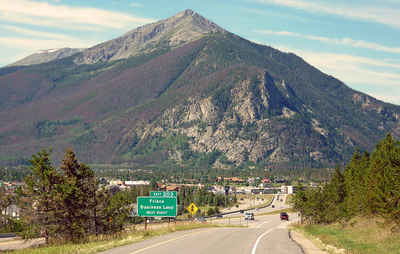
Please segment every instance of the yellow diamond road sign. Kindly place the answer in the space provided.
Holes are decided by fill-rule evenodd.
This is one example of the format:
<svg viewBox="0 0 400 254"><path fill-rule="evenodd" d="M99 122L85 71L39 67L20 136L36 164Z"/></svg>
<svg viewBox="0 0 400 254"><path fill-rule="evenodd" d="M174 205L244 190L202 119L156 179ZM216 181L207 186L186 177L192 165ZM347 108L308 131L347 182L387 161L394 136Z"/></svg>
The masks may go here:
<svg viewBox="0 0 400 254"><path fill-rule="evenodd" d="M192 203L186 208L189 212L189 214L190 212L192 216L198 211L198 207L193 203Z"/></svg>

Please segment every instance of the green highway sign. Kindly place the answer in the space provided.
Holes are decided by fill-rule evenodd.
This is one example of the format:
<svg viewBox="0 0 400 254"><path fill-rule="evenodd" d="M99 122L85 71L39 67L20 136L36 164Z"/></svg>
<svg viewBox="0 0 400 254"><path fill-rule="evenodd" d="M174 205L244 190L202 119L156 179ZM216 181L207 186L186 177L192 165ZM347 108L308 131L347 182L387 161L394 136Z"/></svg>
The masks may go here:
<svg viewBox="0 0 400 254"><path fill-rule="evenodd" d="M148 197L137 197L137 215L143 217L176 217L177 213L177 197L159 197L152 196Z"/></svg>
<svg viewBox="0 0 400 254"><path fill-rule="evenodd" d="M177 197L177 192L175 191L151 191L150 194L151 197Z"/></svg>

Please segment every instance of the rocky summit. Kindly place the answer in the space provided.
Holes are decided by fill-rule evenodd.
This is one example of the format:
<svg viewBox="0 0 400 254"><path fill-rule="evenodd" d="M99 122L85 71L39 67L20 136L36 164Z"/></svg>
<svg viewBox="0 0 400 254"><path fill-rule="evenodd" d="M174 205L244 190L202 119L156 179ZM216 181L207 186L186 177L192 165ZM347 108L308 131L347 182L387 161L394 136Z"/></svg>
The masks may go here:
<svg viewBox="0 0 400 254"><path fill-rule="evenodd" d="M44 61L17 64L0 69L0 164L7 165L25 163L30 156L43 148L53 147L53 157L60 158L67 147L72 147L81 159L89 163L127 164L139 166L150 165L161 168L166 165L177 165L185 167L221 168L256 167L260 168L317 167L329 167L348 159L355 149L368 151L390 131L395 137L400 138L400 106L386 103L352 89L333 77L323 73L292 53L285 53L267 46L256 44L229 32L191 10L186 10L168 19L140 27L110 41L82 50Z"/></svg>

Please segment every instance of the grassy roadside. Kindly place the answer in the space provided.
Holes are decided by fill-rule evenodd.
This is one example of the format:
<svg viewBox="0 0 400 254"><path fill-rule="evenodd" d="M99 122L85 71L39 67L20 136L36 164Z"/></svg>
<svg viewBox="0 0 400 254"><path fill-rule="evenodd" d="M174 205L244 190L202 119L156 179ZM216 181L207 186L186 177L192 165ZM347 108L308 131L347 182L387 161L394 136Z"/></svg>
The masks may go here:
<svg viewBox="0 0 400 254"><path fill-rule="evenodd" d="M291 204L293 197L294 194L288 194L286 198L285 203L287 205L291 205Z"/></svg>
<svg viewBox="0 0 400 254"><path fill-rule="evenodd" d="M346 249L346 253L357 254L400 254L400 233L392 233L390 229L392 225L386 225L381 219L377 219L355 218L345 225L337 223L330 225L293 225L294 229L303 232L305 236L315 240L319 239L323 244L333 246L339 249Z"/></svg>
<svg viewBox="0 0 400 254"><path fill-rule="evenodd" d="M145 231L135 231L123 234L120 237L112 239L93 241L88 243L80 244L68 244L58 245L36 248L28 248L20 250L6 252L4 253L21 254L91 254L121 246L134 243L156 236L167 234L172 232L196 229L202 228L225 227L221 225L215 224L193 223L188 224L174 225L168 227Z"/></svg>
<svg viewBox="0 0 400 254"><path fill-rule="evenodd" d="M284 208L286 209L281 209L272 211L270 212L266 212L258 214L256 215L269 215L280 214L281 212L285 212L289 213L293 212L293 209L291 208Z"/></svg>

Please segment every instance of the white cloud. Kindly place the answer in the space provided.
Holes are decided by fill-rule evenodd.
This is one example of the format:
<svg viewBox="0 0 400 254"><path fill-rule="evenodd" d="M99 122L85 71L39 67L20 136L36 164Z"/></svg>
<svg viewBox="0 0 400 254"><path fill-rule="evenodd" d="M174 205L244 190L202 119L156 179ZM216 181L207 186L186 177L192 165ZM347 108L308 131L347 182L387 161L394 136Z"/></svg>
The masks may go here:
<svg viewBox="0 0 400 254"><path fill-rule="evenodd" d="M259 30L256 30L257 33L267 35L272 35L285 36L301 38L311 40L318 41L331 44L349 46L356 48L361 48L368 49L390 53L400 54L400 48L390 47L376 43L359 40L354 40L350 38L330 38L326 37L302 34L286 31Z"/></svg>
<svg viewBox="0 0 400 254"><path fill-rule="evenodd" d="M347 83L368 84L378 84L382 86L400 86L400 74L388 71L376 71L371 69L371 67L383 67L396 68L400 69L400 64L393 63L369 58L350 55L324 52L314 52L305 50L288 48L286 47L278 47L278 49L287 52L292 52L302 57L304 60L328 74L336 77Z"/></svg>
<svg viewBox="0 0 400 254"><path fill-rule="evenodd" d="M34 30L27 29L9 25L3 25L5 26L0 26L0 28L2 28L12 32L17 33L23 36L31 37L46 38L50 38L53 40L61 40L66 41L66 43L70 42L71 41L82 41L77 38L70 36L65 35L63 34L47 32Z"/></svg>
<svg viewBox="0 0 400 254"><path fill-rule="evenodd" d="M153 22L154 20L145 18L137 17L124 13L99 9L94 8L74 7L63 5L56 5L44 2L36 2L32 0L15 0L11 1L7 0L0 0L0 20L11 22L22 23L33 25L53 27L60 27L70 29L90 29L99 28L117 29L130 28L147 23Z"/></svg>
<svg viewBox="0 0 400 254"><path fill-rule="evenodd" d="M85 48L93 45L93 42L73 38L69 38L69 40L49 39L32 39L20 37L0 37L0 45L4 47L18 49L24 49L27 53L28 51L32 53L40 50L56 48L63 48L67 47L74 48Z"/></svg>
<svg viewBox="0 0 400 254"><path fill-rule="evenodd" d="M133 2L129 4L131 7L140 8L144 7L144 5L140 3Z"/></svg>
<svg viewBox="0 0 400 254"><path fill-rule="evenodd" d="M390 92L386 94L382 93L373 93L373 97L377 98L378 99L383 101L388 102L395 104L400 105L400 95L399 91L395 91L393 94L393 90L391 94Z"/></svg>
<svg viewBox="0 0 400 254"><path fill-rule="evenodd" d="M86 48L91 46L96 43L92 41L88 41L72 37L65 36L64 40L60 34L53 39L49 38L50 34L51 33L45 34L47 38L38 39L38 38L11 37L0 37L0 46L3 50L0 62L0 67L4 66L11 63L18 61L27 56L40 51L43 50L68 47L71 48ZM11 54L6 54L7 51L14 52ZM31 32L25 33L27 34Z"/></svg>
<svg viewBox="0 0 400 254"><path fill-rule="evenodd" d="M335 4L328 4L331 3L335 3L334 1L324 2L317 1L295 0L252 0L259 3L270 4L288 7L298 9L309 12L320 13L343 16L349 18L379 23L395 27L400 28L400 16L399 14L400 10L397 8L385 8L378 5L374 6L357 6L357 7L350 5L346 6Z"/></svg>
<svg viewBox="0 0 400 254"><path fill-rule="evenodd" d="M372 67L387 68L385 67L400 69L400 64L363 57L353 56L353 55L329 53L325 52L315 52L304 50L285 47L277 47L279 50L287 52L292 52L300 56L309 63L327 74L334 76L348 85L356 89L367 93L374 97L400 105L400 74L395 72L385 71L375 71ZM368 89L364 89L365 85L369 87Z"/></svg>
<svg viewBox="0 0 400 254"><path fill-rule="evenodd" d="M18 54L17 58L18 60L28 55L39 51L40 50L56 48L62 48L66 47L73 48L86 48L94 45L98 42L79 38L62 34L32 30L8 25L3 25L5 26L0 26L0 28L5 29L12 32L18 34L15 36L6 36L0 37L0 45L4 48L13 49L19 52L24 52ZM16 59L13 56L12 60Z"/></svg>

